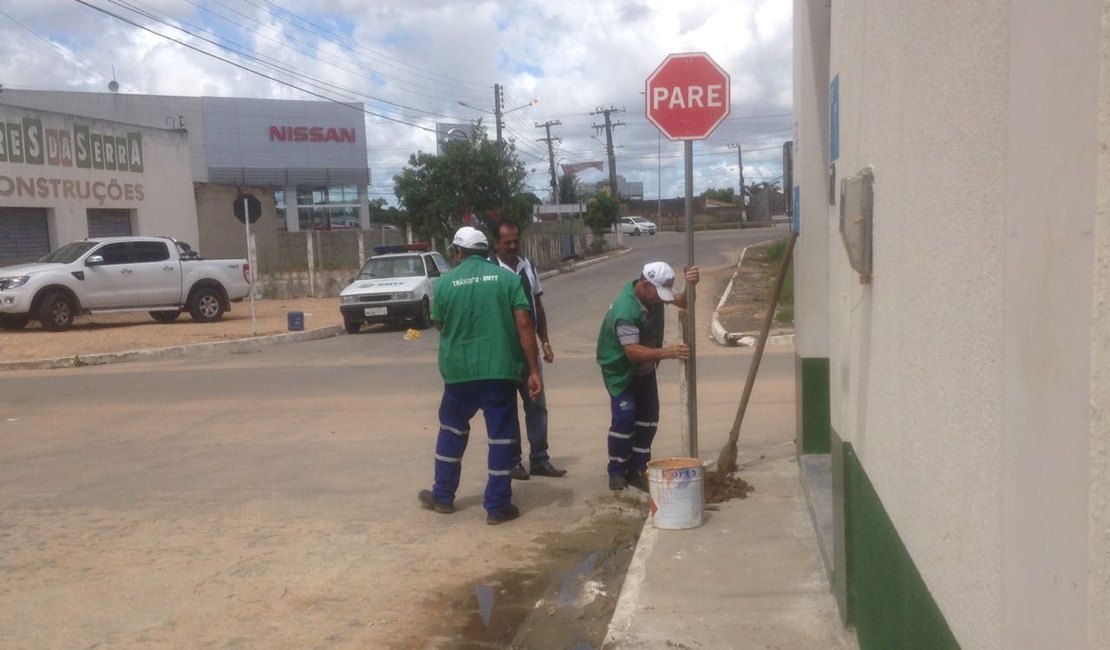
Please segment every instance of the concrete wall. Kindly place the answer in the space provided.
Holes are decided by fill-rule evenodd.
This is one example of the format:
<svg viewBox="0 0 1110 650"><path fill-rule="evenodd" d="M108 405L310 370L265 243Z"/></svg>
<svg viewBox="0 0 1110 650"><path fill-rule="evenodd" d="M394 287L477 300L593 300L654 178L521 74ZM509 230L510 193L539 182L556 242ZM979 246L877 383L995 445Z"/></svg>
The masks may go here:
<svg viewBox="0 0 1110 650"><path fill-rule="evenodd" d="M73 164L36 164L0 162L0 177L46 179L47 191L32 194L18 190L8 193L6 182L0 182L0 206L47 208L52 248L88 236L87 208L124 209L133 211L132 228L135 235L166 235L192 242L198 241L198 234L187 136L184 132L137 127L133 125L11 106L0 103L0 122L21 123L26 116L41 120L43 129L55 129L73 134L75 125L86 128L92 133L124 138L130 133L141 134L142 171L95 169L82 169ZM87 185L88 191L79 191ZM7 97L6 90L0 99Z"/></svg>
<svg viewBox="0 0 1110 650"><path fill-rule="evenodd" d="M1096 219L1094 223L1094 279L1092 296L1094 307L1091 365L1092 375L1091 397L1092 415L1089 433L1090 459L1089 522L1088 558L1087 648L1108 648L1110 645L1110 588L1110 555L1106 552L1110 547L1110 297L1110 180L1110 3L1103 3L1101 25L1102 35L1098 135L1099 151Z"/></svg>
<svg viewBox="0 0 1110 650"><path fill-rule="evenodd" d="M238 195L237 188L224 185L197 183L195 187L195 197L200 235L196 245L202 255L209 258L246 258L246 227L234 217L233 205ZM254 195L262 204L262 216L252 227L258 252L257 264L263 269L277 254L277 228L275 204L272 189L245 187L243 191Z"/></svg>
<svg viewBox="0 0 1110 650"><path fill-rule="evenodd" d="M827 178L828 153L829 15L826 2L805 0L794 3L794 31L796 43L805 44L804 55L795 56L794 72L796 132L794 136L794 178L797 185L804 188L795 207L800 225L794 260L796 277L806 277L806 282L795 282L795 311L796 353L803 358L828 358L828 285L827 281L829 238L836 236L835 228L830 235L830 212L826 192L822 190Z"/></svg>
<svg viewBox="0 0 1110 650"><path fill-rule="evenodd" d="M832 0L828 81L838 74L840 91L838 179L870 166L875 178L872 282L863 285L850 267L837 231L840 205L821 207L827 183L818 173L821 121L821 36L806 12L825 2L796 2L796 61L814 61L811 84L805 63L797 71L802 232L798 268L798 349L821 351L821 284L826 282L832 428L852 447L908 553L959 645L969 648L1107 647L1106 421L1107 379L1095 369L1106 366L1106 233L1106 213L1095 212L1106 169L1099 167L1099 143L1106 147L1106 108L1097 102L1104 87L1104 0L1070 0L1060 3L1006 0L943 4ZM822 218L827 226L827 246L821 251L820 235Z"/></svg>
<svg viewBox="0 0 1110 650"><path fill-rule="evenodd" d="M190 158L193 178L198 182L207 182L207 158L201 98L176 96L138 95L123 93L101 93L54 91L18 90L4 88L0 97L0 101L10 104L145 126L160 129L185 129L189 134Z"/></svg>

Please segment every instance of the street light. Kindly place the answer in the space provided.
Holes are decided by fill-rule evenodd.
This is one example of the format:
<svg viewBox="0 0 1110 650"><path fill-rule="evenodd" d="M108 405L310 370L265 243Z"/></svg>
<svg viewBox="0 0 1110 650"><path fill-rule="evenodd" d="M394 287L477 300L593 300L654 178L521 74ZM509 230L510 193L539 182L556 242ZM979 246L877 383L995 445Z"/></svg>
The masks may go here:
<svg viewBox="0 0 1110 650"><path fill-rule="evenodd" d="M496 112L469 104L459 99L457 103L462 106L483 112L490 114L496 114ZM538 99L532 99L531 101L523 105L501 112L502 115L538 104Z"/></svg>

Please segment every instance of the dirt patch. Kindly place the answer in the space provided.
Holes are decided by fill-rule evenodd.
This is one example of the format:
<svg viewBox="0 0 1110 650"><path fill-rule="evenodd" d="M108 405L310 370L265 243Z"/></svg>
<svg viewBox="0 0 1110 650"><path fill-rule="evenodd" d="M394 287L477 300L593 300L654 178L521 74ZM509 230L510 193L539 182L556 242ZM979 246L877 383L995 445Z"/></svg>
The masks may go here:
<svg viewBox="0 0 1110 650"><path fill-rule="evenodd" d="M185 313L175 322L163 324L155 321L145 312L135 312L79 316L70 330L63 332L47 332L33 322L26 329L15 331L0 330L0 361L24 361L168 347L198 343L208 343L288 332L288 314L291 310L304 312L304 330L342 324L337 298L299 298L284 300L256 300L253 324L250 302L234 303L223 319L214 323L195 323Z"/></svg>
<svg viewBox="0 0 1110 650"><path fill-rule="evenodd" d="M732 474L726 474L716 471L707 471L704 476L704 500L706 504L720 503L734 498L745 499L754 489L751 485L739 477Z"/></svg>
<svg viewBox="0 0 1110 650"><path fill-rule="evenodd" d="M501 571L451 592L429 598L428 606L439 625L435 632L436 647L448 647L458 650L477 650L487 648L529 649L534 648L601 648L644 520L643 504L630 504L618 500L616 507L579 530L553 534L537 540L542 546L534 564L526 570Z"/></svg>
<svg viewBox="0 0 1110 650"><path fill-rule="evenodd" d="M778 268L768 261L767 245L757 245L747 249L743 262L733 280L728 298L718 312L718 319L726 332L758 335L770 303L770 294ZM782 324L772 323L771 335L793 332L793 328Z"/></svg>

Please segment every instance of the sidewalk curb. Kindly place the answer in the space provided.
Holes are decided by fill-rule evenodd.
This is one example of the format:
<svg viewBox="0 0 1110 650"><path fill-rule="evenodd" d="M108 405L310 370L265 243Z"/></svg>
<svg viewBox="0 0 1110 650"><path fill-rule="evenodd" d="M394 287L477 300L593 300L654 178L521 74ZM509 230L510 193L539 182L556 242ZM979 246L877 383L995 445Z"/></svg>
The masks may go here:
<svg viewBox="0 0 1110 650"><path fill-rule="evenodd" d="M9 362L0 362L0 370L52 369L99 365L121 362L193 357L212 356L219 354L238 354L256 352L266 347L335 337L343 331L342 326L335 325L302 332L294 332L217 342L198 343L179 346L95 354L37 360Z"/></svg>
<svg viewBox="0 0 1110 650"><path fill-rule="evenodd" d="M610 620L607 632L601 647L610 648L622 641L630 626L639 600L641 589L646 573L646 564L654 545L657 533L649 515L645 520L635 549L624 579L619 597Z"/></svg>
<svg viewBox="0 0 1110 650"><path fill-rule="evenodd" d="M0 362L0 370L29 370L67 368L135 361L208 356L257 352L266 347L330 338L343 333L343 326L337 325L301 332L292 332L225 341L201 343L118 352L103 353L9 362ZM567 267L540 273L541 279L583 268L631 253L632 249L626 248L601 256L581 261Z"/></svg>
<svg viewBox="0 0 1110 650"><path fill-rule="evenodd" d="M758 333L744 332L727 332L720 322L719 311L725 304L731 292L734 281L739 272L747 252L751 248L768 244L768 241L749 245L742 250L740 258L730 279L723 292L720 300L714 310L710 330L711 336L718 345L725 347L737 346L754 347L758 340ZM780 335L768 335L767 346L788 346L794 344L794 334L782 334Z"/></svg>
<svg viewBox="0 0 1110 650"><path fill-rule="evenodd" d="M616 257L620 257L631 253L633 249L625 248L595 258L591 258L563 267L543 272L539 274L539 279L543 280L560 274L573 272L579 269L588 267L599 263L604 262Z"/></svg>

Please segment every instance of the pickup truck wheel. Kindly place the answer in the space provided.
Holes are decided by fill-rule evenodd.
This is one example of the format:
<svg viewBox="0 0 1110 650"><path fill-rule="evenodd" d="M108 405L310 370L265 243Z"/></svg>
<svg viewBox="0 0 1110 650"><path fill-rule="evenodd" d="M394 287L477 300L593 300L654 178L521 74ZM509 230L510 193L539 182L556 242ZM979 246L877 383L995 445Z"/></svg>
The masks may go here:
<svg viewBox="0 0 1110 650"><path fill-rule="evenodd" d="M7 330L19 330L24 328L28 324L30 319L29 316L21 315L0 315L0 328Z"/></svg>
<svg viewBox="0 0 1110 650"><path fill-rule="evenodd" d="M416 324L419 329L427 329L431 326L430 307L428 299L425 297L422 302L421 307L416 319Z"/></svg>
<svg viewBox="0 0 1110 650"><path fill-rule="evenodd" d="M346 333L351 334L356 334L360 332L361 326L361 322L344 319L344 326Z"/></svg>
<svg viewBox="0 0 1110 650"><path fill-rule="evenodd" d="M176 311L150 311L149 314L155 321L162 323L169 323L175 321L180 315L182 311L178 310Z"/></svg>
<svg viewBox="0 0 1110 650"><path fill-rule="evenodd" d="M224 309L220 294L215 289L208 287L203 287L195 290L189 309L191 317L194 321L201 322L214 322L219 320L224 313Z"/></svg>
<svg viewBox="0 0 1110 650"><path fill-rule="evenodd" d="M37 315L41 325L46 331L63 331L71 328L74 318L74 307L68 297L60 292L51 292L44 297L39 304Z"/></svg>

